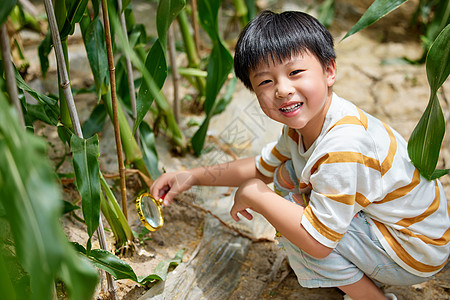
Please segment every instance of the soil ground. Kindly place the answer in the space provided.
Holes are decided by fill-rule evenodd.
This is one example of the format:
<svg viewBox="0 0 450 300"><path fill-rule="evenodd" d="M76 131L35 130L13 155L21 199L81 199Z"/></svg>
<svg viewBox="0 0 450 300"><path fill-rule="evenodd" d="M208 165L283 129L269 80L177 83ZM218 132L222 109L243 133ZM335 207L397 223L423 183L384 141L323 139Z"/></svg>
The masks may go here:
<svg viewBox="0 0 450 300"><path fill-rule="evenodd" d="M179 196L171 206L164 208L165 224L161 230L136 239L136 249L134 253L123 257L133 268L138 276L149 275L159 262L173 257L178 250L184 249L183 265L170 272L166 285L168 289L180 273L196 265L196 259L204 263L202 252L212 245L205 242L205 232L212 229L215 233L214 239L227 242L238 238L245 254L233 271L234 282L219 296L186 297L191 299L342 299L342 293L336 288L307 289L300 287L282 252L271 238L271 226L260 220L257 225L245 224L240 227L232 222L227 215L227 207L231 202L230 190L222 188L196 188ZM352 101L362 109L391 125L407 139L425 108L428 100L429 92L424 65L402 64L399 58L417 59L423 54L417 33L406 29L415 5L405 5L370 28L343 41L339 41L372 1L336 1L336 16L331 31L336 41L337 63L338 76L334 91L341 96ZM190 154L182 157L172 155L166 138L161 135L157 137L157 149L160 156L160 166L169 171L220 162L257 154L260 147L277 136L280 126L264 118L258 110L255 97L239 84L233 100L225 112L212 120L205 148L212 150L198 159ZM395 293L399 299L450 299L450 269L448 265L429 282L412 286L383 286L384 291ZM81 41L77 36L69 40L72 86L79 88L93 84ZM55 92L55 67L51 65L49 75L44 79L40 78L36 52L37 40L31 35L23 37L28 47L25 54L31 63L28 81L31 86L43 92ZM106 125L100 136L101 166L105 173L117 173L115 148L111 125ZM119 299L130 300L139 299L164 299L158 291L153 298L148 293L158 285L143 287L129 280L116 281ZM135 196L144 188L135 174L127 178L129 219L132 229L139 235L143 228L137 216L134 204ZM50 140L50 156L56 163L64 154L64 146L59 142L55 129L36 123L36 132ZM70 216L65 216L62 221L69 240L84 244L87 239L86 231L83 225ZM77 95L76 102L81 119L85 120L96 101L95 95ZM448 104L450 85L448 79L439 94L445 117L450 117ZM450 157L447 134L444 140L439 167L449 168ZM64 185L64 198L75 203L80 199L71 183ZM249 234L258 241L244 238L220 223L204 209L224 220L229 226ZM184 108L180 124L187 124L189 120L201 121L204 117L188 113ZM276 6L286 9L298 9L294 1L280 1ZM441 179L450 200L450 179L446 176ZM181 125L185 135L191 137L196 128ZM216 281L218 287L229 275L225 266L223 276ZM171 94L171 83L169 78L164 88L166 95ZM112 234L107 232L110 249L114 247ZM98 299L103 299L103 286L99 284ZM239 137L230 133L237 129L244 133ZM136 1L142 8L151 5L143 1ZM59 171L71 170L66 162ZM145 9L135 9L136 13L145 14ZM274 1L261 1L262 5L268 5ZM111 179L111 185L118 185L117 180ZM208 274L209 270L203 270L202 275ZM94 248L99 244L94 240Z"/></svg>

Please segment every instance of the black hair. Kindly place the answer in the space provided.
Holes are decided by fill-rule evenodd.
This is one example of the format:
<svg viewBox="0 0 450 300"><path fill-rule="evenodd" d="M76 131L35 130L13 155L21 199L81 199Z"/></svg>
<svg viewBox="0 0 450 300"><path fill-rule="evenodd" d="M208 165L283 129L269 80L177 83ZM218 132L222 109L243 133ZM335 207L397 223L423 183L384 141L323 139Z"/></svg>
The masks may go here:
<svg viewBox="0 0 450 300"><path fill-rule="evenodd" d="M280 63L293 55L297 55L309 52L317 57L323 68L326 68L330 63L336 59L334 48L333 38L327 29L315 18L305 13L297 11L288 11L280 13L276 13L266 10L249 22L240 35L235 49L234 66L236 75L244 84L247 88L252 89L249 77L250 70L254 70L262 62L269 63L269 57L274 62Z"/></svg>

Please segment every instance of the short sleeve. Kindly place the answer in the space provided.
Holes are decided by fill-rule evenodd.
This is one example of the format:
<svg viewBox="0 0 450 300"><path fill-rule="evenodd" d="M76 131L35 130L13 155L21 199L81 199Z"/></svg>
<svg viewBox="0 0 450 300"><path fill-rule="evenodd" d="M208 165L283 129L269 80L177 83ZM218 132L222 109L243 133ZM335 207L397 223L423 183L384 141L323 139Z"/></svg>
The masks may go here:
<svg viewBox="0 0 450 300"><path fill-rule="evenodd" d="M284 125L282 132L277 141L265 145L262 150L260 155L255 158L256 167L262 174L268 177L273 177L274 173L276 169L279 165L287 160L291 159L291 155L289 149L289 139L286 138L287 134L288 127Z"/></svg>

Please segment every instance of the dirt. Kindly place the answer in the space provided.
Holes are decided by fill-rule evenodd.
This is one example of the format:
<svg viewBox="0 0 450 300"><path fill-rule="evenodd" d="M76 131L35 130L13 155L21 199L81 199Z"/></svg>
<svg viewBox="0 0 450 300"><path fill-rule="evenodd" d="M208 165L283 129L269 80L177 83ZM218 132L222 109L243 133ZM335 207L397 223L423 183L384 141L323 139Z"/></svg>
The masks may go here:
<svg viewBox="0 0 450 300"><path fill-rule="evenodd" d="M336 1L337 16L331 30L336 42L338 77L334 89L337 94L352 101L361 108L391 125L407 139L426 107L429 92L424 65L401 64L397 58L406 57L417 60L422 54L422 49L416 32L406 30L414 5L403 5L400 10L389 15L378 24L343 41L339 41L372 1L349 1ZM271 238L269 225L254 226L247 224L241 228L228 218L226 208L232 198L227 188L196 188L183 194L169 207L164 208L165 225L159 231L136 238L134 253L123 256L123 260L129 263L138 276L150 275L159 262L173 257L178 250L184 249L183 266L195 261L205 247L203 243L206 223L217 219L198 207L209 210L231 227L252 236L244 259L239 262L238 281L223 299L342 299L342 293L336 288L307 289L300 287L282 252ZM257 154L261 146L275 138L279 126L261 117L261 113L255 105L255 97L239 84L233 101L224 113L213 118L208 133L212 137L208 139L205 148L213 150L199 158L188 154L183 157L173 156L166 138L161 135L157 137L157 149L160 156L160 166L169 171L231 160L240 157ZM395 293L399 299L450 299L450 269L448 265L429 282L412 286L383 286L383 291ZM52 59L49 73L45 79L40 78L36 52L37 43L41 38L28 33L26 56L30 61L30 86L44 92L55 92L55 67ZM69 45L72 85L78 88L85 87L93 83L89 70L80 39L75 37ZM117 172L117 161L111 127L108 123L100 135L100 158L102 171L109 174ZM128 215L131 228L138 235L144 230L136 213L134 198L144 188L136 174L127 177ZM36 123L36 132L50 141L49 155L56 165L65 154L65 150L58 138L55 129ZM131 300L138 299L156 285L142 286L129 280L120 280L116 282L118 299ZM72 216L66 215L61 219L69 240L85 244L87 236L85 227ZM76 102L81 120L85 120L96 101L95 95L77 95ZM446 120L449 116L448 104L450 85L448 79L439 93ZM217 234L215 238L219 240L234 237L242 237L236 231L217 223ZM441 151L440 168L449 168L450 157L447 134ZM70 182L63 186L65 200L77 203L80 197ZM247 130L241 140L231 140L230 133L236 123ZM203 116L189 114L185 112L181 117L181 124L186 124L191 120L201 122ZM450 200L450 179L446 176L441 179ZM114 248L114 241L111 231L106 231L110 250ZM191 137L196 128L181 126L187 137ZM96 298L101 300L104 293L104 284L98 286ZM70 171L70 164L68 159L60 168L60 172ZM297 8L294 1L283 1L287 9ZM164 87L167 96L171 93L171 83L169 78ZM109 179L111 185L118 186L117 179ZM100 247L94 237L94 247ZM272 1L260 1L269 5ZM106 229L109 224L103 220ZM180 266L169 273L175 273Z"/></svg>

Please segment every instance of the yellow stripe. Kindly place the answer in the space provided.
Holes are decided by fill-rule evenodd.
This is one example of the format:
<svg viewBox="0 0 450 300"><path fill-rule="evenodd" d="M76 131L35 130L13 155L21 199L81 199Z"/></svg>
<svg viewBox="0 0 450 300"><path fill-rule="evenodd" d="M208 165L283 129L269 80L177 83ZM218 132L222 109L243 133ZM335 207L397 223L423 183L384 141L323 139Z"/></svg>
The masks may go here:
<svg viewBox="0 0 450 300"><path fill-rule="evenodd" d="M356 197L355 199L356 203L360 204L359 205L363 207L367 207L367 206L372 203L362 194L358 193L356 193Z"/></svg>
<svg viewBox="0 0 450 300"><path fill-rule="evenodd" d="M431 205L429 206L425 212L418 216L410 218L405 218L397 222L396 224L401 226L404 227L408 227L415 223L417 223L423 220L427 217L432 214L439 208L440 202L440 193L439 188L436 181L435 186L435 198Z"/></svg>
<svg viewBox="0 0 450 300"><path fill-rule="evenodd" d="M334 127L342 125L359 125L363 126L363 125L359 119L357 117L353 116L345 116L330 127L328 131L332 130Z"/></svg>
<svg viewBox="0 0 450 300"><path fill-rule="evenodd" d="M401 232L412 237L415 237L423 241L424 243L439 246L443 246L449 243L450 241L450 228L438 239L432 239L426 236L422 235L417 235L413 233L409 230L405 228L398 230Z"/></svg>
<svg viewBox="0 0 450 300"><path fill-rule="evenodd" d="M367 117L362 110L360 110L357 106L356 108L360 116L360 121L366 130L367 130L368 125L368 121Z"/></svg>
<svg viewBox="0 0 450 300"><path fill-rule="evenodd" d="M388 152L388 154L385 159L381 165L381 174L383 177L386 173L392 166L393 161L397 150L397 142L393 133L391 129L386 124L382 123L386 130L387 130L390 140L390 144Z"/></svg>
<svg viewBox="0 0 450 300"><path fill-rule="evenodd" d="M278 149L276 147L272 147L274 148L271 151L272 155L274 155L280 162L284 162L288 160L289 158L280 153Z"/></svg>
<svg viewBox="0 0 450 300"><path fill-rule="evenodd" d="M337 242L341 240L343 236L343 234L338 233L332 230L323 224L314 214L311 209L311 206L307 206L304 211L304 215L309 221L316 230L322 235L328 239L334 242Z"/></svg>
<svg viewBox="0 0 450 300"><path fill-rule="evenodd" d="M317 161L311 169L311 174L314 174L317 170L322 164L343 163L358 163L370 168L380 171L380 165L378 160L364 155L360 153L356 152L331 152L326 154Z"/></svg>
<svg viewBox="0 0 450 300"><path fill-rule="evenodd" d="M298 132L294 129L293 128L289 128L288 131L288 135L292 140L298 144L299 142L299 136Z"/></svg>
<svg viewBox="0 0 450 300"><path fill-rule="evenodd" d="M359 205L363 207L367 207L371 203L364 195L360 193L356 193L355 195L341 194L334 195L328 194L324 194L324 196L332 200L343 204L350 205L354 205L355 202L359 204Z"/></svg>
<svg viewBox="0 0 450 300"><path fill-rule="evenodd" d="M447 261L438 266L433 266L425 264L415 259L408 253L405 250L392 235L387 229L385 225L377 221L372 219L375 224L382 234L390 246L400 259L406 264L412 268L418 271L423 272L433 272L438 270L442 268L447 262Z"/></svg>
<svg viewBox="0 0 450 300"><path fill-rule="evenodd" d="M409 184L399 188L387 194L383 200L375 202L374 203L378 204L382 204L396 199L404 196L407 194L420 183L420 175L419 170L415 169L412 180Z"/></svg>
<svg viewBox="0 0 450 300"><path fill-rule="evenodd" d="M276 167L274 166L272 166L266 163L262 158L261 156L259 160L261 166L266 170L272 173L275 171Z"/></svg>
<svg viewBox="0 0 450 300"><path fill-rule="evenodd" d="M328 131L332 130L334 127L342 125L360 125L364 127L366 131L368 126L368 121L367 116L363 113L364 112L357 107L356 108L360 116L359 120L356 116L346 116L341 119L331 126Z"/></svg>
<svg viewBox="0 0 450 300"><path fill-rule="evenodd" d="M322 196L324 196L334 201L347 205L354 205L355 201L355 197L354 195L342 194L325 194Z"/></svg>

